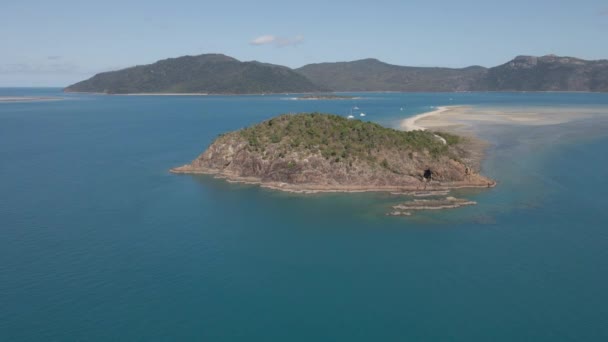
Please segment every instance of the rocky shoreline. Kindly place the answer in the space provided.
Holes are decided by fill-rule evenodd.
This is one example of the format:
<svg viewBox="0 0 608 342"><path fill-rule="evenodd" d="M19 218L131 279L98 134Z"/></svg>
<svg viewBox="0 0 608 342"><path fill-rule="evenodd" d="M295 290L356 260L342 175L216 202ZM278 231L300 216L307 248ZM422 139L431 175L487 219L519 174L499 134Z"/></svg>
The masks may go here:
<svg viewBox="0 0 608 342"><path fill-rule="evenodd" d="M389 216L412 216L412 211L431 210L437 210L452 209L467 206L475 205L478 204L474 201L472 201L449 196L444 198L430 199L416 199L399 204L392 207L394 210L386 214Z"/></svg>
<svg viewBox="0 0 608 342"><path fill-rule="evenodd" d="M263 181L262 179L254 177L242 177L216 169L202 168L194 168L189 164L170 169L169 172L176 174L201 174L214 176L214 178L223 179L231 183L258 185L263 188L293 193L307 194L324 193L351 193L374 192L385 192L397 195L414 196L418 197L435 196L444 194L448 194L450 190L469 188L491 188L496 186L496 182L483 180L441 183L442 182L430 183L419 182L411 185L397 186L390 185L382 186L355 185L291 184L283 182Z"/></svg>
<svg viewBox="0 0 608 342"><path fill-rule="evenodd" d="M300 194L333 193L386 192L411 197L446 197L451 189L474 188L490 188L496 186L496 182L480 174L480 162L486 145L475 139L464 138L446 133L418 131L406 132L382 127L374 123L351 120L335 115L312 113L307 114L283 115L245 129L220 135L203 153L190 163L170 170L174 174L206 174L234 183L254 184L264 188ZM458 201L440 205L439 209L463 205ZM428 199L425 206L432 207L437 199ZM415 210L409 207L393 209L400 212Z"/></svg>

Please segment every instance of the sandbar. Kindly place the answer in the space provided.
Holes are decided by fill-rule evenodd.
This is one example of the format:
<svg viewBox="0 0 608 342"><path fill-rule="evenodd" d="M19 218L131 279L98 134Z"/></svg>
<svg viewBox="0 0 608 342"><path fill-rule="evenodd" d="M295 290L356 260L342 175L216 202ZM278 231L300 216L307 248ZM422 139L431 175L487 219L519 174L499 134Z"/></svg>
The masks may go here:
<svg viewBox="0 0 608 342"><path fill-rule="evenodd" d="M606 113L606 109L589 107L569 107L509 106L448 106L446 107L439 107L435 110L404 119L400 124L401 129L406 130L429 129L427 130L449 131L453 133L468 135L479 131L483 125L536 126L556 125L584 119L589 119Z"/></svg>
<svg viewBox="0 0 608 342"><path fill-rule="evenodd" d="M63 98L57 97L35 97L15 96L0 96L0 103L9 103L30 102L55 101L62 100L63 100Z"/></svg>

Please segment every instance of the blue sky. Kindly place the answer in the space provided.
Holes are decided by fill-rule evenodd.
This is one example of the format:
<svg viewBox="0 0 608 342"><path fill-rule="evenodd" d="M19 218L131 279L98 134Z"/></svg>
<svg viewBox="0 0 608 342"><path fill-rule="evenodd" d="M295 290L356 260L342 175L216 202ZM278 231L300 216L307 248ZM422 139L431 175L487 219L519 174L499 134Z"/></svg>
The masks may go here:
<svg viewBox="0 0 608 342"><path fill-rule="evenodd" d="M96 73L183 55L219 52L244 60L256 60L296 67L315 62L353 60L372 57L398 65L461 67L471 65L495 66L521 54L537 55L554 54L593 59L608 59L608 2L591 0L561 2L545 0L477 1L377 1L370 2L315 0L293 2L287 1L126 1L53 1L3 0L0 6L0 86L63 86L91 76Z"/></svg>

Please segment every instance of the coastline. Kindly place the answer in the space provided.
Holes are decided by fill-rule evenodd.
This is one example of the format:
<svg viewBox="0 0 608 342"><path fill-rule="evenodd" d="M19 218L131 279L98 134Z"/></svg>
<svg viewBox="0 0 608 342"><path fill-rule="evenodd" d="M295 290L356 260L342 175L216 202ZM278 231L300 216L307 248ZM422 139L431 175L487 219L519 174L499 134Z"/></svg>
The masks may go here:
<svg viewBox="0 0 608 342"><path fill-rule="evenodd" d="M400 128L407 131L418 130L429 130L454 134L460 136L459 149L461 153L460 161L469 167L472 172L463 179L456 181L438 182L440 181L403 183L398 185L332 184L299 183L295 184L264 180L256 177L242 177L229 171L202 167L189 164L170 169L170 173L183 174L206 174L234 183L255 184L265 188L296 193L353 192L376 192L409 193L420 191L445 191L464 188L490 188L496 186L496 181L481 176L481 165L490 142L482 140L483 134L493 127L520 126L539 126L554 125L591 117L597 114L591 109L584 110L579 108L574 116L572 108L546 107L541 108L533 107L504 107L464 106L440 106L431 111L403 119L400 124Z"/></svg>
<svg viewBox="0 0 608 342"><path fill-rule="evenodd" d="M110 96L255 96L278 95L294 95L292 94L301 95L315 94L319 92L285 92L275 93L277 92L269 93L203 93L115 93L93 92L89 92L69 91L63 90L64 93L73 94L105 95Z"/></svg>
<svg viewBox="0 0 608 342"><path fill-rule="evenodd" d="M582 106L574 108L554 107L520 107L472 106L459 105L439 107L435 110L410 117L401 121L400 126L403 130L422 129L445 131L460 135L476 137L488 126L542 126L562 124L578 120L593 118L600 114L601 110Z"/></svg>
<svg viewBox="0 0 608 342"><path fill-rule="evenodd" d="M424 131L426 128L422 126L416 124L416 122L424 118L434 116L450 110L454 108L458 108L458 106L441 106L432 111L419 114L412 117L407 118L401 121L400 128L405 131L409 131L420 130Z"/></svg>
<svg viewBox="0 0 608 342"><path fill-rule="evenodd" d="M481 175L481 162L485 156L485 152L490 144L467 131L456 130L442 123L440 127L433 127L434 130L458 134L461 138L459 145L460 152L464 152L459 159L472 171L464 179L456 181L439 181L402 183L397 185L333 184L320 184L302 183L296 184L264 180L256 177L243 177L226 170L209 168L196 165L188 164L169 169L169 173L180 174L203 174L226 180L227 182L257 185L264 188L294 193L310 194L319 193L349 193L372 192L409 193L422 191L431 192L448 192L453 189L474 188L491 188L496 186L496 181ZM435 110L404 119L401 125L406 130L427 130L426 124L422 124L418 121L433 118L443 117L442 113L451 112L464 108L463 106L443 106L435 109ZM445 138L435 135L445 143Z"/></svg>
<svg viewBox="0 0 608 342"><path fill-rule="evenodd" d="M69 91L63 90L64 93L73 94L103 95L118 96L254 96L277 95L304 94L314 94L319 92L283 92L261 93L245 93L241 94L233 93L123 93L118 94L99 92ZM604 94L607 92L597 91L525 91L506 90L502 91L432 91L432 93L452 94L485 93L512 93L516 94L537 93L569 93L576 94L580 93L589 94ZM336 91L330 92L336 94L421 94L428 93L431 91L380 91Z"/></svg>
<svg viewBox="0 0 608 342"><path fill-rule="evenodd" d="M193 168L188 164L182 166L170 169L169 172L175 174L188 174L209 175L215 178L224 180L230 183L257 185L263 188L282 191L292 193L306 194L325 193L354 193L379 192L397 194L410 193L419 191L430 192L442 192L456 189L475 188L491 188L497 186L495 181L488 182L485 180L435 183L428 183L425 188L423 183L410 186L373 186L351 185L329 185L307 184L292 184L281 182L266 182L258 178L250 177L242 177L231 174L224 173L220 170L210 169Z"/></svg>
<svg viewBox="0 0 608 342"><path fill-rule="evenodd" d="M520 127L537 127L567 124L575 121L588 120L601 117L606 113L601 109L591 107L581 106L574 108L555 107L513 106L486 106L478 105L472 106L458 105L438 107L436 110L420 114L404 119L400 122L399 127L404 130L414 130L419 129L454 134L461 137L461 143L464 149L469 152L467 157L462 160L468 165L472 165L475 172L481 172L481 163L485 159L487 150L493 143L492 132Z"/></svg>

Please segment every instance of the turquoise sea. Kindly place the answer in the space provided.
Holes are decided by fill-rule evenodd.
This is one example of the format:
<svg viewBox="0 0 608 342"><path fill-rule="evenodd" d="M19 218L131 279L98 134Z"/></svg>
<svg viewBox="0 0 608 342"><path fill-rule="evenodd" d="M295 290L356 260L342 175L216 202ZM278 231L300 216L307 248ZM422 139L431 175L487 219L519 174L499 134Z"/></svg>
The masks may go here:
<svg viewBox="0 0 608 342"><path fill-rule="evenodd" d="M63 96L63 101L0 104L0 341L565 341L608 341L608 94L562 93L485 93L361 94L357 101L292 101L293 95L251 96L115 96L62 94L60 89L0 89L0 96ZM482 136L493 143L482 171L500 182L494 190L460 190L457 195L475 200L479 205L450 211L417 214L409 218L385 217L388 207L403 200L387 194L349 194L295 195L228 183L206 176L172 175L167 169L191 161L218 135L287 112L318 111L345 114L355 104L367 113L366 119L394 127L403 118L447 104L490 106L551 106L563 109L583 107L605 110L606 117L549 126L488 127Z"/></svg>

